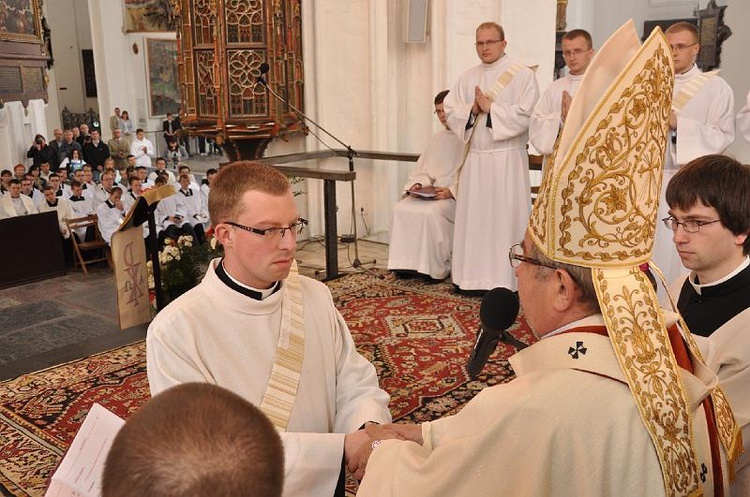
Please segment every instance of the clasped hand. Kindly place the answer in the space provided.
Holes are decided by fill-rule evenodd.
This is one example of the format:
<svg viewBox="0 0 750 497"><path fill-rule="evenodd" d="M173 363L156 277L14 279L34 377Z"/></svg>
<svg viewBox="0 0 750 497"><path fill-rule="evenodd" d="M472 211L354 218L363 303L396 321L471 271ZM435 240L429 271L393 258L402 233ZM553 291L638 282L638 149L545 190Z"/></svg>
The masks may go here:
<svg viewBox="0 0 750 497"><path fill-rule="evenodd" d="M479 86L475 86L475 100L472 109L472 114L478 115L480 111L487 113L491 112L490 111L492 101L484 94Z"/></svg>
<svg viewBox="0 0 750 497"><path fill-rule="evenodd" d="M395 424L381 425L374 423L367 423L364 429L345 435L344 453L348 471L360 480L364 477L365 471L369 458L373 451L372 443L377 440L395 439L412 441L421 444L422 442L421 425L415 425Z"/></svg>

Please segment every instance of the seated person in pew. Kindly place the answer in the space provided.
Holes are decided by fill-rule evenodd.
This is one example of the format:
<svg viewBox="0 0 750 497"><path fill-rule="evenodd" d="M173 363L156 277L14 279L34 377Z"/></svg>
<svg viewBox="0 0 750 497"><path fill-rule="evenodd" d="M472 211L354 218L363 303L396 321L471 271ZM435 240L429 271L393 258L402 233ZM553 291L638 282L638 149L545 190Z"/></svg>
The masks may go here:
<svg viewBox="0 0 750 497"><path fill-rule="evenodd" d="M179 174L179 188L176 195L181 202L185 204L187 218L192 226L197 237L197 242L202 245L205 241L205 223L209 222L208 214L203 209L203 202L200 191L197 187L192 188L190 175L185 173Z"/></svg>
<svg viewBox="0 0 750 497"><path fill-rule="evenodd" d="M179 192L161 200L157 205L154 213L158 239L161 246L166 238L177 240L181 235L190 236L197 243L202 243L199 239L188 215L188 208L183 196ZM155 180L154 186L157 188L167 184L167 175L159 174Z"/></svg>
<svg viewBox="0 0 750 497"><path fill-rule="evenodd" d="M49 185L44 188L43 193L45 198L40 205L39 210L40 213L52 211L56 211L60 233L63 239L62 245L65 263L68 267L73 265L73 247L70 238L71 234L65 221L77 217L74 212L70 201L64 196L57 196L53 187Z"/></svg>
<svg viewBox="0 0 750 497"><path fill-rule="evenodd" d="M69 200L63 196L64 197L57 197L53 187L47 186L44 190L45 201L41 203L39 212L44 212L55 211L57 214L61 235L66 239L70 237L70 233L67 227L66 220L75 218L76 216L71 204Z"/></svg>
<svg viewBox="0 0 750 497"><path fill-rule="evenodd" d="M122 195L122 189L114 185L109 192L107 199L96 207L96 213L98 217L98 227L103 239L109 245L111 245L111 239L114 233L118 230L124 219L126 213L121 199ZM114 178L109 175L112 182ZM103 174L103 178L109 174Z"/></svg>
<svg viewBox="0 0 750 497"><path fill-rule="evenodd" d="M20 180L13 178L8 181L8 192L0 198L0 205L5 213L6 217L13 217L34 214L38 212L37 208L31 198L22 194L22 188Z"/></svg>
<svg viewBox="0 0 750 497"><path fill-rule="evenodd" d="M38 189L35 186L35 180L33 175L27 172L23 180L21 180L22 194L32 199L36 208L38 210L41 204L44 200L44 195L42 191L45 185Z"/></svg>
<svg viewBox="0 0 750 497"><path fill-rule="evenodd" d="M390 232L388 269L400 274L418 273L434 280L443 280L449 276L456 204L452 189L455 182L455 175L463 156L464 145L448 127L443 105L448 89L437 94L434 100L435 113L444 128L433 136L406 183L404 197L394 206Z"/></svg>

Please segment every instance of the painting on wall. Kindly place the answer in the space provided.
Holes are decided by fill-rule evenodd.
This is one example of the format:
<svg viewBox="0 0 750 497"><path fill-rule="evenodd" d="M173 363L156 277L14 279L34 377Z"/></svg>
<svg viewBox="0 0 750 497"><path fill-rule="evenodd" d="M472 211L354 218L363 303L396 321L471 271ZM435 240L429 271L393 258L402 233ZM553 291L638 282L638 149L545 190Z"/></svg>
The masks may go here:
<svg viewBox="0 0 750 497"><path fill-rule="evenodd" d="M177 62L177 40L147 39L147 65L149 88L150 115L153 117L165 115L169 112L176 113L180 105L180 97Z"/></svg>
<svg viewBox="0 0 750 497"><path fill-rule="evenodd" d="M41 42L42 39L38 0L0 0L0 40L28 41L37 42Z"/></svg>
<svg viewBox="0 0 750 497"><path fill-rule="evenodd" d="M123 0L124 4L124 26L126 32L155 32L176 31L176 21L171 0Z"/></svg>

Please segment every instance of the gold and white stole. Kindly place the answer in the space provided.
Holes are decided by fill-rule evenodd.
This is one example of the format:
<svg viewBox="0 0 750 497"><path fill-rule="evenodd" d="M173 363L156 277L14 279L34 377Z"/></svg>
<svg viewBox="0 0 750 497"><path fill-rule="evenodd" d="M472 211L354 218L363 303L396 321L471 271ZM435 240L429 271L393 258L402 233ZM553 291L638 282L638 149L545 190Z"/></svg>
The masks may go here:
<svg viewBox="0 0 750 497"><path fill-rule="evenodd" d="M685 106L700 90L708 81L719 74L719 70L709 71L711 72L700 73L689 80L678 93L673 96L672 105L672 109L676 112L681 111Z"/></svg>
<svg viewBox="0 0 750 497"><path fill-rule="evenodd" d="M286 431L296 396L303 365L304 351L304 314L302 290L296 261L294 261L288 277L284 280L284 284L281 308L281 324L275 359L269 382L260 407L262 411L272 422L279 431Z"/></svg>
<svg viewBox="0 0 750 497"><path fill-rule="evenodd" d="M492 103L498 97L501 92L513 79L518 72L526 66L514 60L510 65L494 82L485 93L485 94ZM476 124L480 119L484 112L480 111L480 113L475 117L470 135L464 147L462 159L456 170L455 176L456 188L456 193L458 193L458 188L460 173L465 163L469 151L472 138L476 129Z"/></svg>

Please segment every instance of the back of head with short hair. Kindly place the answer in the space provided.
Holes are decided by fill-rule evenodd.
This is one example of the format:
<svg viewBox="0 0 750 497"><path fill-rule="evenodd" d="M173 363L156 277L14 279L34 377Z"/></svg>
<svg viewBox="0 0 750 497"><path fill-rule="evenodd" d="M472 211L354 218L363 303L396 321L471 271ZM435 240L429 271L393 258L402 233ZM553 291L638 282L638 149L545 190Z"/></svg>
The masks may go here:
<svg viewBox="0 0 750 497"><path fill-rule="evenodd" d="M670 208L677 208L687 211L699 203L717 210L721 224L736 235L750 233L750 166L745 165L730 157L724 155L714 154L700 157L681 167L668 184L666 191L666 199ZM750 236L743 245L743 254L750 255Z"/></svg>
<svg viewBox="0 0 750 497"><path fill-rule="evenodd" d="M434 99L434 105L437 105L443 103L445 99L449 92L449 90L443 90L436 95Z"/></svg>
<svg viewBox="0 0 750 497"><path fill-rule="evenodd" d="M209 197L209 212L212 224L215 226L220 223L236 219L243 207L242 198L246 191L258 191L277 196L283 195L289 192L291 188L290 184L286 176L272 167L260 163L249 161L241 161L221 168L214 178L211 183L211 193Z"/></svg>
<svg viewBox="0 0 750 497"><path fill-rule="evenodd" d="M281 495L283 484L283 449L280 438L272 424L260 410L239 396L221 387L203 383L186 383L169 389L152 398L126 422L116 437L106 460L102 490L102 497L148 496L193 497L225 496L230 497L276 497Z"/></svg>
<svg viewBox="0 0 750 497"><path fill-rule="evenodd" d="M589 32L583 29L574 29L567 32L563 35L562 39L572 41L573 39L581 37L585 39L587 43L589 49L593 48L592 38Z"/></svg>

